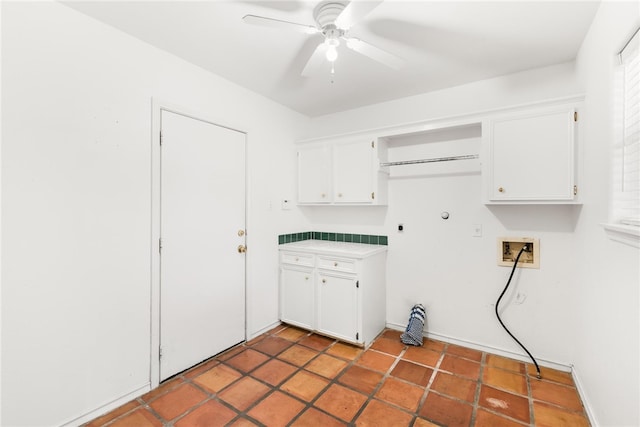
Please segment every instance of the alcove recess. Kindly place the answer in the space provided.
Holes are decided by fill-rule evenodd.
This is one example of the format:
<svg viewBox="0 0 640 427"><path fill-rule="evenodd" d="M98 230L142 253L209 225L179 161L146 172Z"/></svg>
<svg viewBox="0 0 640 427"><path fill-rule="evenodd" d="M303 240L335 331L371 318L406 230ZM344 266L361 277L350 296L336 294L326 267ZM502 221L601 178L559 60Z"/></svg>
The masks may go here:
<svg viewBox="0 0 640 427"><path fill-rule="evenodd" d="M482 125L479 121L475 122L428 128L380 137L386 142L388 149L388 160L382 166L389 173L389 179L399 179L435 176L481 174L481 167L479 157L482 140Z"/></svg>

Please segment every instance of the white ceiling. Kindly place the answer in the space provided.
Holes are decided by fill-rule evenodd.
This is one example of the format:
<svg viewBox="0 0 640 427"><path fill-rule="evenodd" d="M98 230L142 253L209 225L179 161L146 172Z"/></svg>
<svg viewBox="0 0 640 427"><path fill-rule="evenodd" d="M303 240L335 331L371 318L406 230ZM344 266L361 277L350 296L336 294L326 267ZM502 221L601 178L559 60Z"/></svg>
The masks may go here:
<svg viewBox="0 0 640 427"><path fill-rule="evenodd" d="M573 60L600 4L595 1L460 1L385 1L351 29L349 34L403 58L406 62L402 70L392 70L343 46L338 47L339 57L335 64L335 76L332 81L329 64L310 77L301 77L301 72L314 49L323 39L321 34L310 35L288 30L248 25L241 20L244 15L253 14L315 26L313 12L319 1L217 1L64 1L71 7L301 113L313 117L529 69Z"/></svg>

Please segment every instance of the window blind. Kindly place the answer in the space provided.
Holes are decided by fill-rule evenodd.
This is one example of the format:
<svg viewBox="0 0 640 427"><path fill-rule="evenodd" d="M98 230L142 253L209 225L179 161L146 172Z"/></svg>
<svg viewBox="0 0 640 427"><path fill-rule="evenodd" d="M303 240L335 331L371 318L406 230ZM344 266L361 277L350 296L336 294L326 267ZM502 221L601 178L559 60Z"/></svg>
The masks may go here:
<svg viewBox="0 0 640 427"><path fill-rule="evenodd" d="M622 186L617 206L619 220L622 224L640 226L640 36L638 30L636 32L620 53L623 77L622 104L622 146L622 172L621 182Z"/></svg>

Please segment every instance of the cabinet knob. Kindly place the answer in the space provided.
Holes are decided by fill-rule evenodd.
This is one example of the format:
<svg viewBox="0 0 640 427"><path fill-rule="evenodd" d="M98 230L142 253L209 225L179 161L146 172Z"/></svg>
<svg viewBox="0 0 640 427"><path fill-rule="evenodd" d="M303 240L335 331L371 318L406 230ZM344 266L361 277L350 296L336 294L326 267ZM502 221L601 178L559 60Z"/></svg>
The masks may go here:
<svg viewBox="0 0 640 427"><path fill-rule="evenodd" d="M334 262L334 267L337 267L338 265L338 263L336 262Z"/></svg>
<svg viewBox="0 0 640 427"><path fill-rule="evenodd" d="M503 187L499 187L498 190L501 194L502 193L504 192L504 188Z"/></svg>
<svg viewBox="0 0 640 427"><path fill-rule="evenodd" d="M338 193L338 197L340 198L344 196L343 195L342 193Z"/></svg>
<svg viewBox="0 0 640 427"><path fill-rule="evenodd" d="M309 277L307 276L306 275L305 280L309 280Z"/></svg>
<svg viewBox="0 0 640 427"><path fill-rule="evenodd" d="M300 260L299 259L297 256L295 259L296 262Z"/></svg>
<svg viewBox="0 0 640 427"><path fill-rule="evenodd" d="M324 198L326 197L326 194L325 193L321 193L321 197Z"/></svg>
<svg viewBox="0 0 640 427"><path fill-rule="evenodd" d="M322 279L322 283L326 283L326 279Z"/></svg>

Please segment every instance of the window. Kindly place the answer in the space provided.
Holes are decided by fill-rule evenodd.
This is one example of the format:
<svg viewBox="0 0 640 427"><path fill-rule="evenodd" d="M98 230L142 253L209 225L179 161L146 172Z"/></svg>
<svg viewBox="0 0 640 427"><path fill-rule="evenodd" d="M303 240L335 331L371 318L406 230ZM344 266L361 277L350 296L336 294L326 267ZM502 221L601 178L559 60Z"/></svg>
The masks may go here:
<svg viewBox="0 0 640 427"><path fill-rule="evenodd" d="M616 143L614 149L614 193L613 202L612 223L605 226L611 238L640 248L640 36L637 30L632 37L619 54L620 62L616 94L617 111L616 118Z"/></svg>

